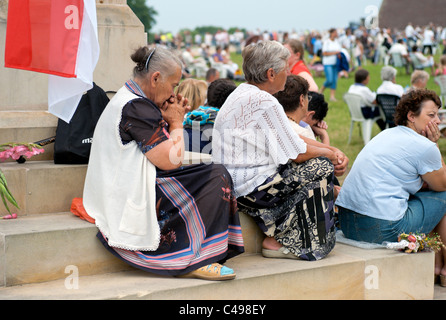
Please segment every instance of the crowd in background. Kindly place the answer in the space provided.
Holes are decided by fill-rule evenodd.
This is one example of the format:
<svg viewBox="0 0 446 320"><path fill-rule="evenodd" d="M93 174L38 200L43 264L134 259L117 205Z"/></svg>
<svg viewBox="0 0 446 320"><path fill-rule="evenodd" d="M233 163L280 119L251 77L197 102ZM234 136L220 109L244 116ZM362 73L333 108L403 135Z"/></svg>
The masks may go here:
<svg viewBox="0 0 446 320"><path fill-rule="evenodd" d="M440 50L445 51L446 45L446 27L431 24L424 26L415 26L410 23L403 29L377 28L369 29L364 26L352 24L346 28L337 28L338 36L337 40L342 47L346 49L350 56L351 66L357 67L368 63L387 63L386 56L394 45L401 39L408 52L417 51L428 57ZM329 37L329 30L283 31L271 31L258 29L250 31L243 31L237 28L231 33L223 29L219 29L213 34L207 32L203 34L187 31L174 35L170 33L155 35L155 43L181 49L188 47L200 47L200 53L204 56L218 47L229 48L239 53L245 45L258 40L276 40L283 43L290 39L296 39L304 43L305 48L308 53L308 58L313 64L319 60L323 42Z"/></svg>

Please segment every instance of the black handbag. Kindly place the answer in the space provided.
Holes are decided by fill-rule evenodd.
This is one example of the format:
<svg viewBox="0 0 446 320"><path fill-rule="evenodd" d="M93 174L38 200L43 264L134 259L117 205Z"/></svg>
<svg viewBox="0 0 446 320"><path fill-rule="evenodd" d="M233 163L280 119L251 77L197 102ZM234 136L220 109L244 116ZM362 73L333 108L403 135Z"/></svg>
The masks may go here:
<svg viewBox="0 0 446 320"><path fill-rule="evenodd" d="M98 120L109 101L109 99L105 91L93 82L93 88L89 90L83 95L75 112L69 124L59 118L58 122L54 148L54 164L86 164L88 163L94 130Z"/></svg>

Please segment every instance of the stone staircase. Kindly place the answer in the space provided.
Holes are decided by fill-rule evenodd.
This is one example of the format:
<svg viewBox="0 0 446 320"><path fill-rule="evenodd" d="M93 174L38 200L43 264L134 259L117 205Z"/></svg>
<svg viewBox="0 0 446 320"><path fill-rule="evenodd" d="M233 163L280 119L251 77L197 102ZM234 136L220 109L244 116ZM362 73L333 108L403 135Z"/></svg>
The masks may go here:
<svg viewBox="0 0 446 320"><path fill-rule="evenodd" d="M82 195L87 165L54 165L53 160L53 144L45 146L45 153L20 164L14 161L0 163L0 169L4 172L11 190L19 204L18 219L0 221L0 300L47 299L171 299L188 300L247 299L430 299L434 298L433 269L434 257L432 253L406 254L383 249L367 250L338 243L333 252L325 259L315 262L263 258L260 253L263 236L250 217L241 216L241 220L246 253L228 261L227 265L235 269L237 277L234 281L214 282L192 279L180 279L153 275L131 268L106 251L96 237L97 227L71 214L70 207L72 199ZM0 67L0 84L3 89L0 93L0 143L38 141L55 135L57 119L46 111L47 78L43 75L24 71L9 70ZM117 90L127 78L132 66L127 66L129 51L146 40L143 27L126 5L126 0L97 0L99 32L101 43L101 57L95 75L96 83L106 90ZM4 1L0 6L0 44L4 44L6 5ZM0 203L0 217L8 213ZM121 62L118 68L111 68L117 61ZM5 50L0 50L1 59Z"/></svg>
<svg viewBox="0 0 446 320"><path fill-rule="evenodd" d="M87 165L55 165L52 160L39 160L35 157L22 164L11 162L0 164L0 169L4 172L12 191L21 207L15 220L0 220L0 299L169 299L186 300L242 299L246 300L295 299L430 299L434 298L433 269L434 253L407 254L384 249L369 250L338 243L332 253L325 259L315 262L263 258L260 254L262 234L250 217L241 216L246 253L227 262L228 266L235 269L237 277L234 281L214 282L192 279L180 279L149 274L129 267L105 250L96 237L97 227L69 213L72 198L81 197Z"/></svg>

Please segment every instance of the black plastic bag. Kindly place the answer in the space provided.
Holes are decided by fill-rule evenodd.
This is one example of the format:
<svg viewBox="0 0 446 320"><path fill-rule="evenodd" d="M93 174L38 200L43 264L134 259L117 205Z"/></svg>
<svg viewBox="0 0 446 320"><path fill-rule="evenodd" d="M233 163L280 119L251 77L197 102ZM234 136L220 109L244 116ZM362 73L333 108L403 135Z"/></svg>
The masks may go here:
<svg viewBox="0 0 446 320"><path fill-rule="evenodd" d="M99 118L109 101L109 99L105 91L94 83L92 88L83 95L73 116L69 124L59 118L56 134L54 149L54 164L88 164L92 140L95 127Z"/></svg>

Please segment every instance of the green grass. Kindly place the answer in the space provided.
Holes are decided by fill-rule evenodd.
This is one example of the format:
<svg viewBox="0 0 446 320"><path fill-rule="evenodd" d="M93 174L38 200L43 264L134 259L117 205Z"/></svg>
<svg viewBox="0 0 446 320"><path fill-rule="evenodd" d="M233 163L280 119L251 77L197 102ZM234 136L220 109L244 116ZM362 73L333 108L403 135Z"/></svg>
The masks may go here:
<svg viewBox="0 0 446 320"><path fill-rule="evenodd" d="M349 167L350 169L356 157L364 146L360 131L359 125L355 124L350 144L348 144L348 138L350 126L350 114L347 106L343 100L343 96L348 90L350 85L354 83L354 72L352 72L348 78L342 78L338 80L338 84L336 92L336 96L337 102L333 102L329 101L329 89L324 92L326 100L329 104L329 110L325 120L328 124L328 130L330 138L330 143L345 153L349 159ZM367 64L362 67L370 72L370 81L368 87L375 92L381 83L380 72L383 65L375 65L368 61ZM403 68L398 68L397 83L405 87L410 85L410 75L407 75ZM439 142L440 151L446 161L446 138L441 138ZM427 88L440 93L439 87L434 81L433 77L430 77ZM242 64L242 59L240 55L232 54L231 58L240 65ZM321 87L325 80L324 76L314 78L319 87ZM372 137L380 132L379 128L375 123L372 133ZM435 61L439 61L439 56L437 56Z"/></svg>

